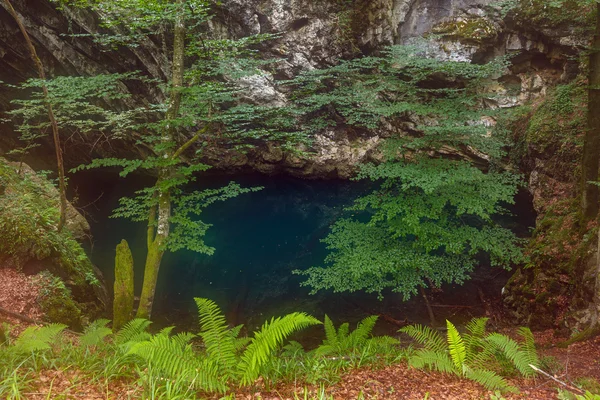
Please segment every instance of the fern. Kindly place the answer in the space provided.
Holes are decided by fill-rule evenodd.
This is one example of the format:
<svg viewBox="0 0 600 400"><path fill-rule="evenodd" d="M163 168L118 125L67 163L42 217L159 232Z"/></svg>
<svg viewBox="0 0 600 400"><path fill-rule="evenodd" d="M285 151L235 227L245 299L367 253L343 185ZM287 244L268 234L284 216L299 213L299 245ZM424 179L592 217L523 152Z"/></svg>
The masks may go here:
<svg viewBox="0 0 600 400"><path fill-rule="evenodd" d="M449 352L452 360L456 369L465 372L466 363L466 348L461 336L454 325L450 321L446 321L447 323L447 336Z"/></svg>
<svg viewBox="0 0 600 400"><path fill-rule="evenodd" d="M400 330L410 336L424 347L413 354L409 359L409 364L416 368L426 368L445 373L452 373L476 381L491 390L515 391L516 389L495 371L489 368L501 366L508 361L514 367L524 376L531 376L535 373L529 364L536 364L538 359L533 336L528 328L520 328L519 333L523 338L523 345L503 335L494 332L485 337L486 317L471 320L466 326L467 332L461 335L451 322L447 320L447 337L445 341L438 332L430 328L419 325L405 327Z"/></svg>
<svg viewBox="0 0 600 400"><path fill-rule="evenodd" d="M241 328L234 328L233 333L228 326L225 317L216 303L211 300L202 298L194 298L197 305L201 329L200 334L206 347L207 356L218 366L222 374L231 375L237 362L235 355L241 346L236 346L235 338L239 332Z"/></svg>
<svg viewBox="0 0 600 400"><path fill-rule="evenodd" d="M148 340L152 337L146 330L151 323L151 322L145 319L135 319L130 321L117 332L114 338L114 343L117 345L122 345L126 347L132 343Z"/></svg>
<svg viewBox="0 0 600 400"><path fill-rule="evenodd" d="M338 334L336 329L333 323L329 317L325 315L323 323L325 332L325 339L323 343L325 345L335 347L339 342Z"/></svg>
<svg viewBox="0 0 600 400"><path fill-rule="evenodd" d="M188 333L179 334L171 337L168 331L163 331L146 341L135 343L128 352L131 354L135 354L143 358L155 369L159 371L168 379L172 379L176 377L178 381L186 382L189 386L208 391L225 392L228 386L224 383L225 377L220 375L216 364L207 359L202 360L197 357L189 343L195 335Z"/></svg>
<svg viewBox="0 0 600 400"><path fill-rule="evenodd" d="M483 363L480 365L485 366L484 362L489 358L490 353L485 351L486 346L483 342L483 339L486 333L486 327L488 318L474 318L464 326L469 333L463 336L463 340L466 348L466 363ZM481 355L486 352L485 356Z"/></svg>
<svg viewBox="0 0 600 400"><path fill-rule="evenodd" d="M435 330L429 327L421 325L412 325L400 329L399 331L408 335L418 343L422 345L427 349L436 352L443 352L447 349L446 342L442 336Z"/></svg>
<svg viewBox="0 0 600 400"><path fill-rule="evenodd" d="M455 366L451 358L444 352L438 352L424 348L416 351L413 356L410 357L409 364L413 367L420 369L425 368L444 373L456 373Z"/></svg>
<svg viewBox="0 0 600 400"><path fill-rule="evenodd" d="M518 390L515 387L510 385L504 378L500 376L496 373L492 371L483 369L478 369L476 370L467 370L465 373L465 377L476 382L480 384L489 390L499 390L515 392Z"/></svg>
<svg viewBox="0 0 600 400"><path fill-rule="evenodd" d="M376 323L378 316L373 315L365 318L357 324L357 328L353 332L348 335L348 341L350 346L355 347L359 346L365 343L367 339L371 333Z"/></svg>
<svg viewBox="0 0 600 400"><path fill-rule="evenodd" d="M530 329L526 327L520 327L518 330L519 335L523 338L523 344L520 346L526 358L529 365L539 366L540 362L535 345L535 341L532 333Z"/></svg>
<svg viewBox="0 0 600 400"><path fill-rule="evenodd" d="M321 322L314 318L303 313L292 313L282 317L273 319L263 325L260 331L256 332L250 344L241 356L241 361L238 365L238 370L241 374L241 384L248 384L254 381L259 375L260 369L268 360L271 355L281 344L285 338L294 332L312 325L320 324Z"/></svg>
<svg viewBox="0 0 600 400"><path fill-rule="evenodd" d="M103 342L104 338L111 334L112 334L112 330L106 326L110 321L106 319L98 319L90 324L84 331L84 334L80 338L80 343L84 346L95 346Z"/></svg>
<svg viewBox="0 0 600 400"><path fill-rule="evenodd" d="M528 351L524 351L520 345L515 341L507 337L507 336L496 333L492 333L485 339L491 343L506 356L523 376L530 377L534 376L535 372L529 365L530 355Z"/></svg>
<svg viewBox="0 0 600 400"><path fill-rule="evenodd" d="M348 323L341 324L337 331L330 318L326 315L324 320L325 338L322 343L314 352L315 355L320 356L331 354L335 354L341 356L345 356L349 353L360 351L363 352L366 347L370 348L371 352L376 351L383 346L387 346L399 343L395 339L388 337L385 339L381 338L375 341L375 338L369 338L379 316L369 316L360 321L354 331L350 332Z"/></svg>
<svg viewBox="0 0 600 400"><path fill-rule="evenodd" d="M51 324L41 327L35 326L31 326L25 329L19 336L12 347L16 352L27 353L40 351L50 349L50 346L66 327L64 324Z"/></svg>

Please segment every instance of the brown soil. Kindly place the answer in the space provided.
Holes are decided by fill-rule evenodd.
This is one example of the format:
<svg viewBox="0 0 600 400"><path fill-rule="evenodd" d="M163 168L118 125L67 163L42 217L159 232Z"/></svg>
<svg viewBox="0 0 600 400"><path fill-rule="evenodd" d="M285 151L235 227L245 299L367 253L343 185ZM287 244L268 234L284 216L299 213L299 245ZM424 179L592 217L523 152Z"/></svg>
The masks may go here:
<svg viewBox="0 0 600 400"><path fill-rule="evenodd" d="M0 307L11 312L19 314L34 320L40 320L43 314L37 301L41 287L36 277L32 276L28 276L23 273L11 268L4 268L0 267ZM5 318L12 322L16 322L16 320L8 315L0 313L0 319Z"/></svg>

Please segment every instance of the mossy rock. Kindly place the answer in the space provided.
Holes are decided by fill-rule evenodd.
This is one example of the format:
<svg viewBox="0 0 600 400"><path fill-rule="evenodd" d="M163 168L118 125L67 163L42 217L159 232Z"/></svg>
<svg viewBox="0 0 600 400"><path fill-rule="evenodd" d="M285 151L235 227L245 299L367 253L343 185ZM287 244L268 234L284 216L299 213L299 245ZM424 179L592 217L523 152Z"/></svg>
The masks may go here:
<svg viewBox="0 0 600 400"><path fill-rule="evenodd" d="M71 292L60 278L55 276L48 272L43 272L38 275L42 289L39 295L38 302L45 315L45 319L49 322L58 323L62 323L75 330L79 330L83 327L82 310L79 304L74 300Z"/></svg>
<svg viewBox="0 0 600 400"><path fill-rule="evenodd" d="M486 42L492 42L497 38L499 30L497 26L490 20L484 17L458 17L456 18L446 19L432 28L432 33L464 42L479 44Z"/></svg>
<svg viewBox="0 0 600 400"><path fill-rule="evenodd" d="M59 232L57 228L59 216L57 191L45 176L36 173L24 164L12 163L0 157L0 257L5 265L18 269L29 275L34 275L45 271L60 279L69 290L69 298L76 302L75 307L67 301L64 306L53 304L47 307L47 311L53 314L61 313L58 309L70 310L76 319L80 318L82 309L89 310L103 310L107 301L104 287L101 281L101 275L91 262L80 244L73 235L69 226ZM80 216L83 221L74 225L83 229L88 223ZM100 314L94 313L89 318L97 318ZM76 304L90 304L85 307ZM78 325L72 321L69 325Z"/></svg>

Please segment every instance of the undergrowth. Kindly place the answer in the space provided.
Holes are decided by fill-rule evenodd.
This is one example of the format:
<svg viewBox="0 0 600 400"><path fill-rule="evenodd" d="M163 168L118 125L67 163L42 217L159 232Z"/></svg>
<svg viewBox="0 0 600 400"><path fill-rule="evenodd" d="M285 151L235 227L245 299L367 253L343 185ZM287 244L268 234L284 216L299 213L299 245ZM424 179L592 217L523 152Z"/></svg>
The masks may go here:
<svg viewBox="0 0 600 400"><path fill-rule="evenodd" d="M305 390L294 393L296 399L330 399L326 389L338 381L343 373L356 368L376 368L407 361L415 368L428 368L472 379L491 389L517 390L506 383L504 376L518 375L533 376L528 363L539 364L531 334L525 327L518 331L524 340L520 343L499 334L485 332L486 319L475 319L466 326L467 332L461 334L449 321L447 339L428 327L413 326L402 329L424 347L416 350L412 346L401 346L397 338L371 335L378 317L373 316L363 319L353 331L347 322L336 328L329 316L324 319L324 339L320 346L307 351L296 341L285 342L296 331L321 322L304 313L293 313L266 321L261 328L249 336L239 336L243 326L229 327L219 307L212 300L196 299L200 324L199 333L175 332L173 326L154 333L149 332L150 322L143 319L132 320L114 334L104 318L89 325L80 336L65 332L65 325L53 324L42 327L31 326L18 335L11 335L9 326L3 325L0 330L0 398L25 399L28 393L42 393L49 398L57 394L60 379L68 380L68 387L60 386L64 396L75 395L80 386L93 387L111 397L119 384L126 385L128 398L175 399L190 399L212 397L218 394L233 399L236 393L260 390L275 390L286 383Z"/></svg>
<svg viewBox="0 0 600 400"><path fill-rule="evenodd" d="M76 285L98 284L92 265L80 244L73 238L67 228L58 233L57 227L59 218L58 198L55 190L45 176L36 174L15 163L9 163L4 159L0 157L0 255L10 256L18 268L30 259L41 260L50 260L61 268Z"/></svg>

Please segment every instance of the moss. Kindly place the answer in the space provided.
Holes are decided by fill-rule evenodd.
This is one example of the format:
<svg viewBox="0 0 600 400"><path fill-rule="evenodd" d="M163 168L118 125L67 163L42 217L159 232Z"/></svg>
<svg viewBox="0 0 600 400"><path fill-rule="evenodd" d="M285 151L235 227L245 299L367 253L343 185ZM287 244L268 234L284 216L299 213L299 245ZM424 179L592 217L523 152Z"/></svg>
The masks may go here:
<svg viewBox="0 0 600 400"><path fill-rule="evenodd" d="M0 157L0 256L7 257L12 266L18 269L24 268L30 274L46 271L61 280L61 286L68 284L68 294L57 291L59 298L53 300L48 293L43 299L43 305L50 319L67 323L72 326L77 326L83 308L86 312L92 312L89 317L96 317L103 307L99 304L103 301L101 288L93 266L80 244L75 240L67 229L57 232L57 228L59 216L57 192L45 175L37 174L27 168L18 171L18 164L9 162ZM59 285L55 280L50 281Z"/></svg>
<svg viewBox="0 0 600 400"><path fill-rule="evenodd" d="M114 300L113 303L113 328L116 332L131 319L134 303L134 269L133 256L126 240L122 240L120 244L116 246L115 267Z"/></svg>
<svg viewBox="0 0 600 400"><path fill-rule="evenodd" d="M437 25L432 29L432 33L466 42L480 43L495 39L498 34L498 30L494 24L489 19L482 17L472 17L468 18L457 18L445 21Z"/></svg>
<svg viewBox="0 0 600 400"><path fill-rule="evenodd" d="M587 36L593 31L594 21L594 14L595 0L559 0L550 2L547 0L505 0L506 5L505 9L511 19L527 28L536 27L542 29L556 29L564 26L573 28L574 33Z"/></svg>
<svg viewBox="0 0 600 400"><path fill-rule="evenodd" d="M99 285L92 265L80 244L74 239L68 230L58 232L56 228L59 219L58 198L49 180L44 176L17 170L16 166L0 158L0 212L0 253L12 257L17 267L24 265L29 260L44 260L57 267L53 272L73 282L75 286Z"/></svg>
<svg viewBox="0 0 600 400"><path fill-rule="evenodd" d="M82 326L82 311L79 305L73 298L71 292L60 278L53 275L46 271L38 274L41 283L42 289L39 295L38 302L42 310L45 314L45 318L50 322L61 323L68 325L72 329L79 330Z"/></svg>
<svg viewBox="0 0 600 400"><path fill-rule="evenodd" d="M586 106L587 98L583 79L581 79L570 84L557 86L549 96L538 107L530 120L526 133L527 142L536 147L539 152L553 151L559 155L572 155L575 146L582 147L581 133L585 131L586 121Z"/></svg>

